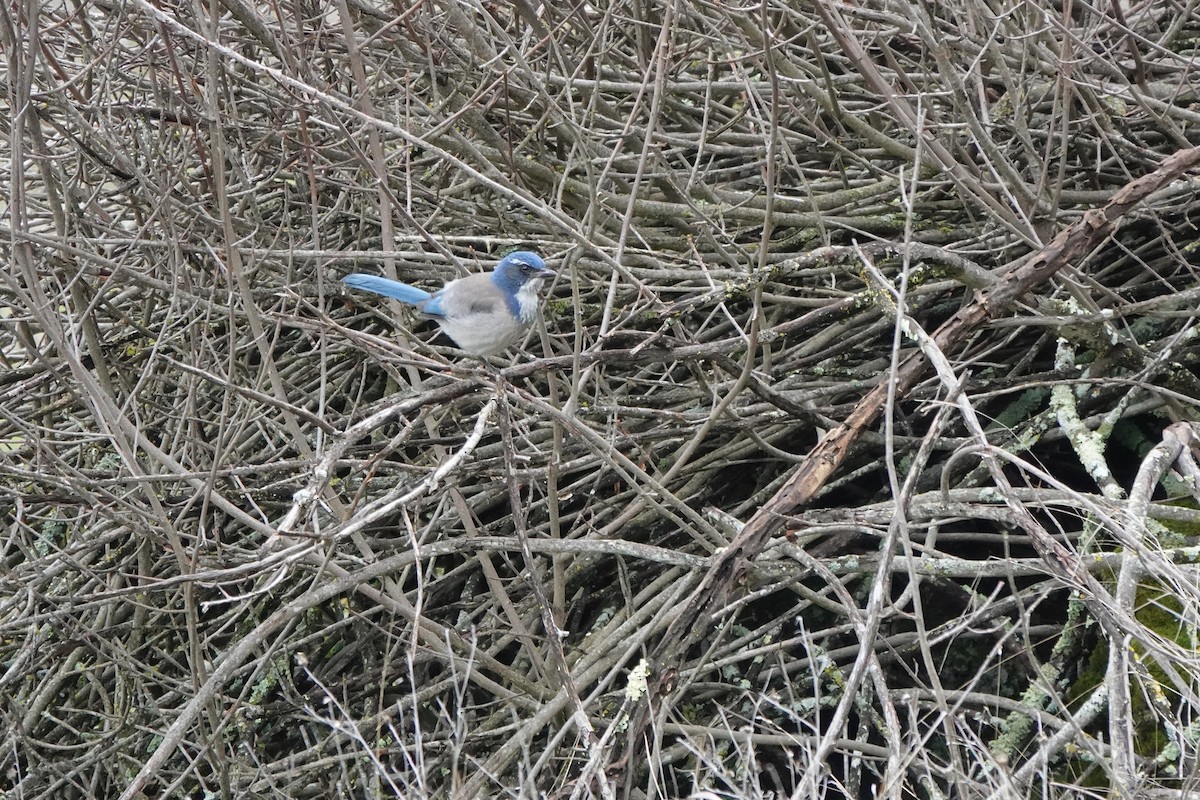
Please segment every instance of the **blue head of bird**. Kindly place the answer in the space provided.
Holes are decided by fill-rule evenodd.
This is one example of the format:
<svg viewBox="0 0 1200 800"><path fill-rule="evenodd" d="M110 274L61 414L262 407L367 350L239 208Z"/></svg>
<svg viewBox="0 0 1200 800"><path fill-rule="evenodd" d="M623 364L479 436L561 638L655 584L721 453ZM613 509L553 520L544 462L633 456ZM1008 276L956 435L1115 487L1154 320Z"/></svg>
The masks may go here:
<svg viewBox="0 0 1200 800"><path fill-rule="evenodd" d="M507 255L493 268L492 279L496 286L504 293L512 313L527 325L532 323L536 317L540 300L540 291L545 282L555 277L556 273L548 268L540 256L528 251L517 251Z"/></svg>

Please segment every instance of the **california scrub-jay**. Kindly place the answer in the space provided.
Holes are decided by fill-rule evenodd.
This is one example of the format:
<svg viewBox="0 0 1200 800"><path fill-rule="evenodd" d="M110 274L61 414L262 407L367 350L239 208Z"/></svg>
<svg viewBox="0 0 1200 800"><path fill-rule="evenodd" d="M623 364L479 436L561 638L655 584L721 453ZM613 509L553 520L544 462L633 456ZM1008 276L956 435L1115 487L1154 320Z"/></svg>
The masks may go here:
<svg viewBox="0 0 1200 800"><path fill-rule="evenodd" d="M544 282L556 276L537 254L525 250L508 254L488 274L474 274L448 282L443 288L433 294L404 283L375 275L355 273L344 278L343 282L349 286L397 299L414 307L422 317L435 320L441 328L464 352L483 356L496 354L518 341L535 321L541 300L540 291Z"/></svg>

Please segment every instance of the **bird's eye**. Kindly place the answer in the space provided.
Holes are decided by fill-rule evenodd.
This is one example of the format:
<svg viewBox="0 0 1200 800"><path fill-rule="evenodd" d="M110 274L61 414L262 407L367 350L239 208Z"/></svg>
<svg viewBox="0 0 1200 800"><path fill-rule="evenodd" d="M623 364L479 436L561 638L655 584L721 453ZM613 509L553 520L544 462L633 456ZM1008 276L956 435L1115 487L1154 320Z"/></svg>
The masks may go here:
<svg viewBox="0 0 1200 800"><path fill-rule="evenodd" d="M532 267L530 265L526 264L522 264L521 267L522 272L527 273L531 272L532 271Z"/></svg>

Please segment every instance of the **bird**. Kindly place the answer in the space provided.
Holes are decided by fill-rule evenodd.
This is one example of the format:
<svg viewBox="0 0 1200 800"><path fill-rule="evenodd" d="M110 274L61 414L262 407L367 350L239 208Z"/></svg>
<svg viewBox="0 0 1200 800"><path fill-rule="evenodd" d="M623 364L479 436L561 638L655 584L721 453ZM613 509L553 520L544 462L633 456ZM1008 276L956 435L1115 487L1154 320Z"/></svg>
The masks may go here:
<svg viewBox="0 0 1200 800"><path fill-rule="evenodd" d="M489 273L479 273L449 281L438 291L431 293L408 284L377 275L354 273L343 278L343 283L350 287L393 298L414 307L421 317L434 320L462 352L479 356L496 355L517 342L535 321L542 300L541 288L558 273L546 267L542 257L530 251L517 251L504 256Z"/></svg>

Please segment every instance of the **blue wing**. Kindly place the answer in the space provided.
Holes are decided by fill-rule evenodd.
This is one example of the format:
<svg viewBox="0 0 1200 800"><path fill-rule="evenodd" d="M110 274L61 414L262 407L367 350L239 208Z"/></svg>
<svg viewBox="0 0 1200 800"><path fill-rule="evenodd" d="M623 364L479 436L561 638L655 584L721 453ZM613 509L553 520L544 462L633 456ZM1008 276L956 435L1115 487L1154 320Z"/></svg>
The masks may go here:
<svg viewBox="0 0 1200 800"><path fill-rule="evenodd" d="M417 305L431 299L431 294L418 288L404 283L379 276L367 274L356 273L347 276L342 280L346 285L385 296L397 299L408 304Z"/></svg>
<svg viewBox="0 0 1200 800"><path fill-rule="evenodd" d="M426 301L421 303L418 307L423 314L433 317L445 317L448 315L445 305L445 295L443 290L433 295Z"/></svg>

